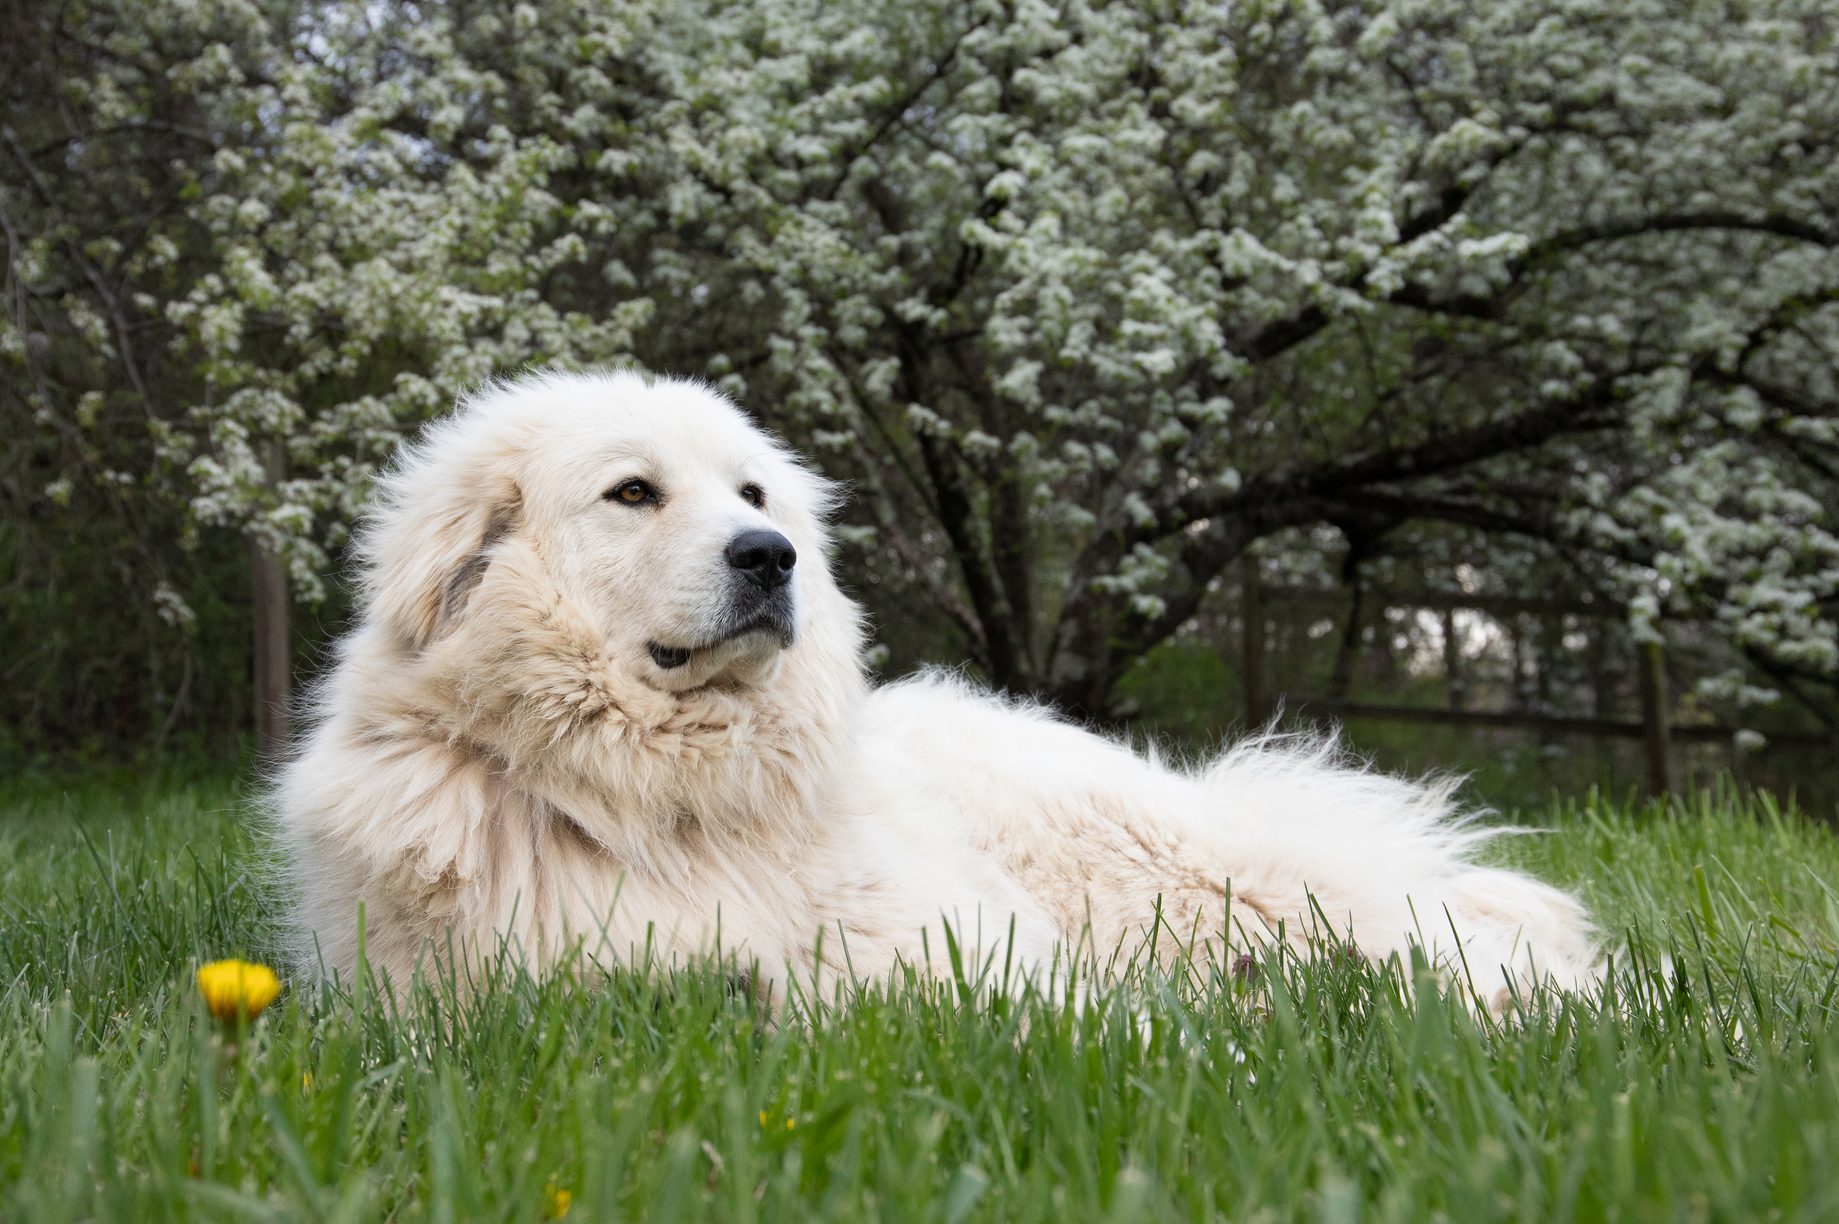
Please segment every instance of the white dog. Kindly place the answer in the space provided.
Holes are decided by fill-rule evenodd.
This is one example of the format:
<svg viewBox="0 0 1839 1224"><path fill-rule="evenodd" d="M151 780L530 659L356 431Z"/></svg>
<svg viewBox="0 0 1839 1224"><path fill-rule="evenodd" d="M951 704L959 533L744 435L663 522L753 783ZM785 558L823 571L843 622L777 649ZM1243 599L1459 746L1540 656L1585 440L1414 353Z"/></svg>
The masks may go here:
<svg viewBox="0 0 1839 1224"><path fill-rule="evenodd" d="M1227 956L1266 943L1328 933L1379 959L1414 945L1496 1007L1534 981L1582 984L1598 965L1589 923L1575 900L1528 877L1470 861L1485 835L1453 817L1448 794L1340 765L1329 750L1243 745L1197 771L1174 770L1030 707L937 676L873 689L862 674L860 615L829 572L824 524L832 489L708 388L620 373L531 377L481 391L409 449L387 477L361 543L362 614L315 699L314 723L276 791L277 822L291 863L303 968L350 972L360 957L360 909L368 963L401 985L422 961L468 969L508 948L539 967L563 959L744 957L764 997L881 978L900 963L943 970L949 928L961 959L1007 966L1012 980L1041 979L1080 953Z"/></svg>

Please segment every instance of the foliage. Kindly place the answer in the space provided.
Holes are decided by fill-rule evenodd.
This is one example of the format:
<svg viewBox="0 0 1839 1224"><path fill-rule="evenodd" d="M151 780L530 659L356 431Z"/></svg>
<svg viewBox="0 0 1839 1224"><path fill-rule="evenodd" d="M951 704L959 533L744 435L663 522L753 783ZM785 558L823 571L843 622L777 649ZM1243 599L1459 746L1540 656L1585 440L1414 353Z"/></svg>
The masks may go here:
<svg viewBox="0 0 1839 1224"><path fill-rule="evenodd" d="M0 1199L20 1219L216 1217L535 1219L565 1191L576 1218L1057 1220L1171 1218L1559 1219L1607 1216L1822 1219L1839 1209L1839 1050L1833 1016L1839 848L1830 829L1727 797L1688 808L1627 810L1596 803L1547 815L1557 835L1511 843L1520 862L1582 886L1615 932L1637 931L1638 958L1622 964L1613 1002L1544 1000L1524 1025L1484 1029L1435 998L1407 1005L1383 976L1345 962L1265 964L1255 980L1228 974L1185 985L1141 981L1134 1009L1121 997L1079 1014L1041 1004L965 1006L952 994L902 985L816 1027L766 1028L717 973L616 977L591 989L567 980L496 982L465 1003L436 988L398 999L292 990L228 1052L192 984L197 963L221 954L265 954L267 903L252 875L258 860L223 784L49 788L15 781L0 815Z"/></svg>
<svg viewBox="0 0 1839 1224"><path fill-rule="evenodd" d="M1103 714L1130 665L1195 618L1229 563L1254 544L1307 565L1327 536L1361 563L1441 538L1488 584L1511 590L1550 570L1628 601L1641 632L1674 617L1709 618L1728 648L1722 687L1804 691L1829 720L1838 655L1839 543L1833 535L1839 340L1839 40L1820 0L1720 4L1306 0L1204 6L979 0L927 3L331 4L284 0L35 0L13 15L2 195L9 307L0 322L8 426L38 445L7 468L16 505L102 516L136 544L134 586L177 628L202 585L186 550L203 533L234 531L284 555L301 598L318 599L378 461L466 384L529 364L627 361L718 380L856 488L845 559L906 661L943 626L995 683Z"/></svg>

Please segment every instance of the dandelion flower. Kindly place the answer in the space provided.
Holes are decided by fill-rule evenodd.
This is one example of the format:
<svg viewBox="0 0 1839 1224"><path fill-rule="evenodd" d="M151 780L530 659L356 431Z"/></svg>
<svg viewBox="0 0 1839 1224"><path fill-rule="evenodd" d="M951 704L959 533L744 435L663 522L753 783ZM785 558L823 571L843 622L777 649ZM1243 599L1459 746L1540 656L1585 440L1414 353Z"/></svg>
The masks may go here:
<svg viewBox="0 0 1839 1224"><path fill-rule="evenodd" d="M572 1194L566 1189L558 1186L552 1178L545 1188L545 1216L549 1219L561 1219L567 1215L572 1203Z"/></svg>
<svg viewBox="0 0 1839 1224"><path fill-rule="evenodd" d="M222 960L203 965L197 971L198 987L213 1017L226 1023L244 1017L252 1019L260 1015L280 994L281 982L274 970L262 964L233 960Z"/></svg>

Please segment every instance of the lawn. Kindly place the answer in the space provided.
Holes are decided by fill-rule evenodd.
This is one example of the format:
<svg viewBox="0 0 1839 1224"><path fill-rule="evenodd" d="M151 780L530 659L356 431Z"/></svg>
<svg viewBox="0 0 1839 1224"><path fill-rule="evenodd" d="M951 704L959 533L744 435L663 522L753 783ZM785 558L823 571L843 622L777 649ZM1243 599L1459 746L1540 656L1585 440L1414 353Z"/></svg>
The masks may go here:
<svg viewBox="0 0 1839 1224"><path fill-rule="evenodd" d="M956 991L900 985L814 1027L769 1027L717 972L620 976L591 990L565 980L508 982L463 1001L426 989L406 998L293 989L234 1044L203 1014L191 977L202 958L268 955L262 869L235 786L207 781L114 779L68 787L15 781L0 802L0 1215L27 1220L173 1218L535 1220L565 1209L572 1219L1279 1220L1839 1218L1839 838L1805 818L1726 795L1666 809L1596 802L1517 815L1551 832L1510 841L1504 854L1585 893L1624 948L1607 999L1535 998L1522 1024L1486 1026L1434 995L1404 1002L1399 977L1334 959L1174 985L1140 981L1133 995L1079 1013L1040 1002L965 1004Z"/></svg>

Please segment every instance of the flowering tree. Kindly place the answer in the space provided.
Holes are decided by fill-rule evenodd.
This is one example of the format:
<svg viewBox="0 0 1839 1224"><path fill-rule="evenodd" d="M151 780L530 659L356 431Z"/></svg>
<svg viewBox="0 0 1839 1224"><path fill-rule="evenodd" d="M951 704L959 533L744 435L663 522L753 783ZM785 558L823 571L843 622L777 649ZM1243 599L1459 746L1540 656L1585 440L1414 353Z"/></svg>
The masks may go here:
<svg viewBox="0 0 1839 1224"><path fill-rule="evenodd" d="M141 5L100 1L31 11L21 130L6 126L10 315L0 327L0 354L23 376L7 388L6 406L37 428L55 427L49 499L108 512L148 558L139 582L178 629L195 615L175 565L202 533L229 528L248 542L254 581L258 711L286 700L288 593L317 602L376 468L418 423L448 406L458 390L527 363L609 361L629 357L631 329L650 312L642 295L621 299L586 253L603 222L590 200L562 201L545 184L582 164L562 147L575 120L546 111L545 53L526 47L504 77L483 66L527 18L418 22L413 7L306 6L246 0ZM630 39L614 12L581 15L559 74L589 91L586 108L612 123L621 105L594 59Z"/></svg>
<svg viewBox="0 0 1839 1224"><path fill-rule="evenodd" d="M1834 666L1832 492L1839 99L1831 24L1815 5L1761 5L1754 17L1671 5L1397 4L1185 6L1016 6L892 15L873 25L830 9L795 27L743 16L698 58L723 100L678 120L677 143L692 169L724 188L709 211L755 218L728 246L777 325L759 341L755 394L861 483L875 529L996 679L1102 711L1121 672L1193 614L1224 567L1255 540L1287 527L1329 522L1357 542L1415 523L1445 523L1611 561L1649 616L1698 606L1779 672L1830 676Z"/></svg>
<svg viewBox="0 0 1839 1224"><path fill-rule="evenodd" d="M6 177L13 300L0 357L31 373L16 401L64 425L97 389L47 379L33 334L109 357L105 401L157 401L150 453L192 524L234 526L288 563L297 593L312 596L382 454L465 383L533 361L628 361L717 379L856 489L846 562L869 590L910 592L912 619L942 621L994 682L1102 715L1131 664L1194 617L1229 565L1259 540L1306 541L1327 525L1359 556L1422 532L1456 533L1482 570L1530 549L1621 588L1644 627L1670 615L1708 616L1775 685L1827 693L1835 672L1839 545L1833 534L1839 403L1839 40L1816 0L1699 7L1538 3L859 3L406 5L88 4L43 19L81 59L62 106L80 128L19 141ZM108 131L163 122L174 105L202 134L159 221L83 275L98 221L72 207ZM137 393L118 340L143 324L169 394ZM124 61L130 44L183 67L176 86Z"/></svg>

